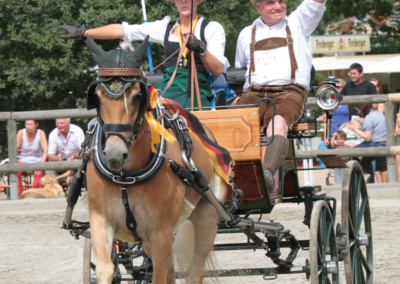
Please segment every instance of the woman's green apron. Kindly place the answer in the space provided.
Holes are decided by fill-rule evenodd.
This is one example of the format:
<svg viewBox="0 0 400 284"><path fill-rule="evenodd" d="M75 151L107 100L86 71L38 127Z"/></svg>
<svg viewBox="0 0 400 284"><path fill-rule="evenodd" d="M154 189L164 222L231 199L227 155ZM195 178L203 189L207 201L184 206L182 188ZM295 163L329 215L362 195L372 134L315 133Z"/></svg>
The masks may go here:
<svg viewBox="0 0 400 284"><path fill-rule="evenodd" d="M174 80L169 88L163 96L163 97L171 99L179 103L182 107L187 108L191 108L191 98L189 93L188 95L188 86L189 70L182 68L178 68ZM197 72L198 80L199 84L200 92L201 103L202 107L210 107L214 98L209 85L207 76L203 73ZM158 82L155 87L163 92L165 88L175 69L175 67L168 67L164 72L162 80ZM194 92L194 107L198 107L196 92L195 86L193 84Z"/></svg>

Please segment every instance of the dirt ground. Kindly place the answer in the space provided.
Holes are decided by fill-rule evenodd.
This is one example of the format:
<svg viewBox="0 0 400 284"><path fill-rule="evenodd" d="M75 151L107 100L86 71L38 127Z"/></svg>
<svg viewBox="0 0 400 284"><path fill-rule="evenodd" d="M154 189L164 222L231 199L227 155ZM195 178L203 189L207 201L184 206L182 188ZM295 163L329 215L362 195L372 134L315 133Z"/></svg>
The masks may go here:
<svg viewBox="0 0 400 284"><path fill-rule="evenodd" d="M15 283L82 283L83 274L82 270L83 262L83 239L75 240L68 232L61 229L66 203L65 199L48 199L28 201L7 201L0 195L0 283L10 284ZM396 185L381 187L376 186L369 188L370 203L372 218L374 258L374 283L380 284L395 283L400 283L400 272L398 266L400 262L400 252L398 242L400 228L397 223L400 219L400 188ZM304 206L295 204L281 204L276 206L271 214L264 218L274 218L299 239L309 239L309 229L302 223L304 212ZM273 267L272 263L265 255L265 251L236 251L232 252L216 252L217 264L218 268ZM248 277L220 278L219 283L265 283L261 276ZM303 273L294 275L279 275L277 280L270 283L309 283ZM336 223L340 221L340 188L333 186L323 188L328 195L336 197L338 201ZM74 211L74 219L87 222L87 212L80 201ZM309 255L309 251L300 251L294 263L295 266L303 266ZM216 242L222 242L233 239L243 242L247 239L241 236L219 235ZM341 264L340 270L341 283L344 283L344 270ZM325 173L317 174L322 180L326 177Z"/></svg>

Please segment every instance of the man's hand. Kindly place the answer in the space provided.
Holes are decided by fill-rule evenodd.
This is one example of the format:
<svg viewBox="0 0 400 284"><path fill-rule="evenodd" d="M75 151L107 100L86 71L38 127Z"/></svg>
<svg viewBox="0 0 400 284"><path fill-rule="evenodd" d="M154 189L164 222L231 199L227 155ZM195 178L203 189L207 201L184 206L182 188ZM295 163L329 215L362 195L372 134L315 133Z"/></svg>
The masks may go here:
<svg viewBox="0 0 400 284"><path fill-rule="evenodd" d="M63 25L57 27L57 30L60 30L65 32L67 33L59 35L60 38L65 39L85 39L84 35L83 37L85 31L88 29L84 27L78 27L70 25Z"/></svg>
<svg viewBox="0 0 400 284"><path fill-rule="evenodd" d="M57 156L57 160L60 161L64 160L63 159L63 151L60 152L60 153L55 156Z"/></svg>
<svg viewBox="0 0 400 284"><path fill-rule="evenodd" d="M202 56L203 56L207 50L206 45L204 42L197 39L195 35L191 34L186 34L184 35L187 36L189 35L189 39L186 46L189 50L197 52L199 52L201 57Z"/></svg>

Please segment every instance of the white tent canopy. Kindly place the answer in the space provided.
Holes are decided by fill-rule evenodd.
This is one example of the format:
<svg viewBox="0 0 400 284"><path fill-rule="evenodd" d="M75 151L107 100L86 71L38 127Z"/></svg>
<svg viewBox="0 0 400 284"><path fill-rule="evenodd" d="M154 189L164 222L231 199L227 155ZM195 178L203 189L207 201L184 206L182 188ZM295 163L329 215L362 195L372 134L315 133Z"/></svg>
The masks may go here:
<svg viewBox="0 0 400 284"><path fill-rule="evenodd" d="M364 74L381 73L400 73L400 54L390 54L388 55L376 55L354 56L343 56L323 57L313 58L312 61L316 71L348 70L352 63L358 63L362 65L364 69Z"/></svg>
<svg viewBox="0 0 400 284"><path fill-rule="evenodd" d="M364 73L368 74L377 73L399 73L400 71L400 55L397 55L370 66L364 68Z"/></svg>

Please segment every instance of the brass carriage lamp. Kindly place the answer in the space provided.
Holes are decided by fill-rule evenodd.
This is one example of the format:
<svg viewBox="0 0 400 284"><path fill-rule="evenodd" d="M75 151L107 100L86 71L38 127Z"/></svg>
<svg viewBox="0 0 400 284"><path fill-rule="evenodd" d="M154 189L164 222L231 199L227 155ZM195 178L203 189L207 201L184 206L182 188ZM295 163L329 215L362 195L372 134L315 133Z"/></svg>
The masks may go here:
<svg viewBox="0 0 400 284"><path fill-rule="evenodd" d="M342 96L335 87L338 82L335 76L330 76L323 81L325 84L318 89L316 95L316 100L319 107L325 111L327 118L327 125L326 138L330 140L331 138L331 129L332 115L334 110L342 100Z"/></svg>

